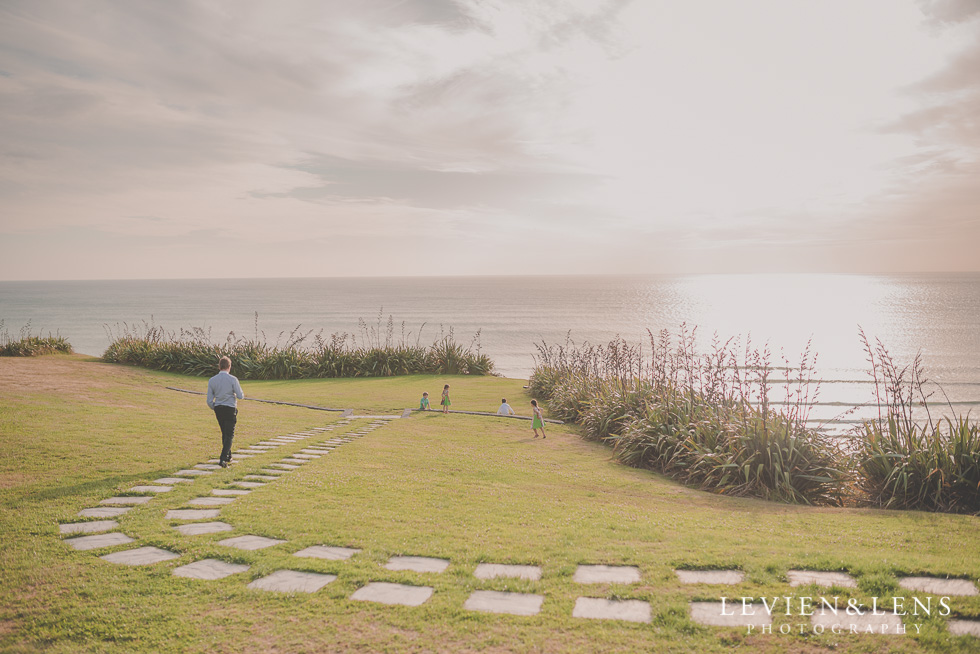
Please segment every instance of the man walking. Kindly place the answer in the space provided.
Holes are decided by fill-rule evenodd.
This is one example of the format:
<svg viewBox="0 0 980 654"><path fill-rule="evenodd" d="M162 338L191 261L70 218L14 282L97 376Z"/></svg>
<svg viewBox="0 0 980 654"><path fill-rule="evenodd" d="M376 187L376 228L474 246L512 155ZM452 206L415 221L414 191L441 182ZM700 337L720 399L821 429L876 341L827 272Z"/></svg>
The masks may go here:
<svg viewBox="0 0 980 654"><path fill-rule="evenodd" d="M219 461L221 467L226 468L231 461L231 450L235 427L237 422L237 399L244 399L244 395L238 379L230 374L231 366L230 357L224 356L219 361L219 373L211 378L208 383L207 404L214 410L222 435L222 449Z"/></svg>

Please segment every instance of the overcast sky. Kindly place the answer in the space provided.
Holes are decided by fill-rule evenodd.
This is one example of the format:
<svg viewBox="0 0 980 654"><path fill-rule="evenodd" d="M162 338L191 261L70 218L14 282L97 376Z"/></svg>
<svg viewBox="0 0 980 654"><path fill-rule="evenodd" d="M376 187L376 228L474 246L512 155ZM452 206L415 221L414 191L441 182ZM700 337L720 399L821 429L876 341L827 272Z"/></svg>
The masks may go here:
<svg viewBox="0 0 980 654"><path fill-rule="evenodd" d="M88 1L4 0L0 4L0 279L53 279L675 272L980 270L980 3L976 0L246 0Z"/></svg>

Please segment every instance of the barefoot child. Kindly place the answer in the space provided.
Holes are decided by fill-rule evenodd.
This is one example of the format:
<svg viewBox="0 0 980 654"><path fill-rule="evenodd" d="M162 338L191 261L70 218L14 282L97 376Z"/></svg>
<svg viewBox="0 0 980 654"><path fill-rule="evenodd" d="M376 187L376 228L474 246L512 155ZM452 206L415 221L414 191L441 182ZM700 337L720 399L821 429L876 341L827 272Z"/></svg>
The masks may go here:
<svg viewBox="0 0 980 654"><path fill-rule="evenodd" d="M430 405L427 392L424 392L420 401L420 405L419 410L426 411L430 409Z"/></svg>
<svg viewBox="0 0 980 654"><path fill-rule="evenodd" d="M544 427L544 422L541 410L538 406L536 400L531 400L532 410L533 414L532 427L535 435L534 438L538 437L537 429L540 429L542 438L546 438Z"/></svg>
<svg viewBox="0 0 980 654"><path fill-rule="evenodd" d="M443 413L448 414L449 407L451 403L449 395L449 386L450 385L446 384L442 393L442 397L441 404L443 408Z"/></svg>

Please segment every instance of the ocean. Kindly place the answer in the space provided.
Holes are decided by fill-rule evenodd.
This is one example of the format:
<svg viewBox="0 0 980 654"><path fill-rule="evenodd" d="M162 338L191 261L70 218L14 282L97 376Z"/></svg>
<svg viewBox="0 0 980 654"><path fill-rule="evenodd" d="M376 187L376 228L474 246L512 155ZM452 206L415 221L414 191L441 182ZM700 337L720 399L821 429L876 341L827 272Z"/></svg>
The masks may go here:
<svg viewBox="0 0 980 654"><path fill-rule="evenodd" d="M451 330L459 343L470 345L479 330L479 346L494 359L500 375L526 379L533 367L537 343L604 342L618 336L648 346L647 330L677 332L681 324L698 328L699 344L706 350L713 336L750 338L754 346L770 345L775 363L781 366L781 352L795 364L809 341L818 354L819 402L811 415L816 425L832 419L837 427L871 416L872 383L858 331L860 326L871 339L880 339L900 366L921 354L928 378L943 386L933 399L945 406L947 395L955 412L980 411L980 273L952 274L858 275L843 274L381 278L73 281L0 282L0 318L12 336L29 323L32 333L61 333L80 353L100 355L123 325L153 324L172 331L197 327L209 330L214 341L221 342L230 334L284 343L292 332L351 333L361 341L374 329L384 335L391 315L395 339L428 344Z"/></svg>

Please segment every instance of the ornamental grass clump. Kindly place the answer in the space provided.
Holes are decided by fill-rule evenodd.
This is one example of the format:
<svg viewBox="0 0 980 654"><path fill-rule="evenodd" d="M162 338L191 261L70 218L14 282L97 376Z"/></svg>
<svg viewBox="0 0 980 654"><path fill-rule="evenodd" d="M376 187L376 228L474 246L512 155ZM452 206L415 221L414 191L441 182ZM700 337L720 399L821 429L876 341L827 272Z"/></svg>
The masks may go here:
<svg viewBox="0 0 980 654"><path fill-rule="evenodd" d="M281 332L272 345L256 327L255 338L249 339L230 333L223 344L213 343L210 331L199 328L169 332L151 324L117 326L115 330L109 329L110 344L103 355L105 361L197 376L213 375L219 358L226 355L232 358L236 375L242 379L275 379L377 377L413 374L460 374L493 375L494 362L479 349L479 331L474 341L476 347L465 348L455 342L451 331L427 347L407 342L403 324L401 342L394 338L394 324L391 316L383 328L380 314L376 328L360 320L361 338L345 333L337 333L325 338L322 333L302 332L298 327L288 334Z"/></svg>
<svg viewBox="0 0 980 654"><path fill-rule="evenodd" d="M605 346L575 345L568 338L563 346L538 345L537 363L528 386L531 393L547 400L550 413L582 424L585 438L611 444L618 459L628 465L658 470L691 485L721 493L760 497L783 502L817 504L840 504L846 476L838 451L829 441L806 425L810 409L819 391L813 379L816 358L808 347L797 367L784 360L782 384L786 387L786 398L778 412L770 402L773 369L768 349L756 350L748 343L740 351L735 340L713 341L711 351L702 355L696 349L696 330L682 326L675 346L668 332L650 336L651 356L644 359L641 348L617 338Z"/></svg>
<svg viewBox="0 0 980 654"><path fill-rule="evenodd" d="M876 419L865 421L858 431L852 459L857 472L858 486L864 494L863 500L868 504L889 508L980 514L980 423L966 415L956 415L950 404L950 415L934 421L927 391L928 384L919 355L910 365L900 368L879 340L873 346L862 330L861 335L873 377L878 414Z"/></svg>
<svg viewBox="0 0 980 654"><path fill-rule="evenodd" d="M72 354L74 349L64 336L49 334L45 336L32 334L30 321L21 329L17 338L10 335L3 320L0 320L0 356L17 357L29 357L57 353Z"/></svg>

